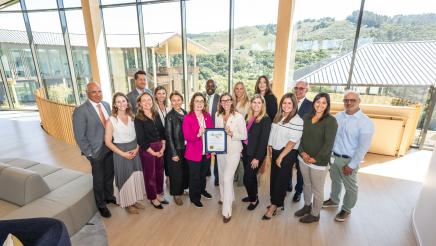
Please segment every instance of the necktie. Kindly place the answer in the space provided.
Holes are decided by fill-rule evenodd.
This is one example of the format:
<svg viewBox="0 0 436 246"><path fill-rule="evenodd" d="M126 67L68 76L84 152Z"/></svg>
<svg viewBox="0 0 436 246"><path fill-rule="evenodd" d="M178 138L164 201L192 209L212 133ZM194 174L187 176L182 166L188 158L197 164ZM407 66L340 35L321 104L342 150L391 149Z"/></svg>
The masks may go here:
<svg viewBox="0 0 436 246"><path fill-rule="evenodd" d="M99 117L102 123L104 128L105 128L106 120L106 119L103 112L101 108L101 104L97 104L97 106L99 113Z"/></svg>

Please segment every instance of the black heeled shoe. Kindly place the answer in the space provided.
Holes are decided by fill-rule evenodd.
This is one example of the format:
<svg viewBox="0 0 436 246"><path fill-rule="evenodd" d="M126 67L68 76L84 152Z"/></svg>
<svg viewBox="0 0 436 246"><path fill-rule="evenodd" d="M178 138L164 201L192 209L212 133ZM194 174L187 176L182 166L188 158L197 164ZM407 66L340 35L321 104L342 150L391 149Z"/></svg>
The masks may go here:
<svg viewBox="0 0 436 246"><path fill-rule="evenodd" d="M259 204L259 200L258 198L254 204L252 203L249 204L247 208L250 212L251 211L255 209L258 205Z"/></svg>
<svg viewBox="0 0 436 246"><path fill-rule="evenodd" d="M163 209L163 208L162 204L156 205L151 201L150 202L153 206L154 208L159 209Z"/></svg>
<svg viewBox="0 0 436 246"><path fill-rule="evenodd" d="M262 218L262 220L269 220L273 217L270 217L265 214L264 214ZM277 208L276 208L273 213L272 216L275 216L276 214Z"/></svg>

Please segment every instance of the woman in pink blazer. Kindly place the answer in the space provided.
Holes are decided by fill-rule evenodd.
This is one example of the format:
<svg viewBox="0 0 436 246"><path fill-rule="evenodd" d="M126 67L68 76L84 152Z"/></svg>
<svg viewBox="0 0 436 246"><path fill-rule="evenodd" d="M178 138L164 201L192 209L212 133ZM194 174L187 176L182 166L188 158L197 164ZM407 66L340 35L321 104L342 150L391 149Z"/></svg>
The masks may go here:
<svg viewBox="0 0 436 246"><path fill-rule="evenodd" d="M200 208L203 206L200 200L202 195L209 200L213 197L206 191L206 177L208 169L210 166L210 155L205 152L204 137L205 129L214 127L212 119L210 115L207 111L206 99L202 93L198 92L193 95L193 96L190 102L190 111L184 118L182 128L186 144L185 159L187 160L189 167L189 194L191 202L197 207Z"/></svg>

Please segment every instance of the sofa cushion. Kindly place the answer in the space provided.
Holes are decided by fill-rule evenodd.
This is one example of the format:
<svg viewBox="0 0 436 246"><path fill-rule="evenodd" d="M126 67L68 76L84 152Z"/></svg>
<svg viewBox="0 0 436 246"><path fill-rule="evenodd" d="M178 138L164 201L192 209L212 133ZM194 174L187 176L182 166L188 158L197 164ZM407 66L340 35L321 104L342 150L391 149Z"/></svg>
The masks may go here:
<svg viewBox="0 0 436 246"><path fill-rule="evenodd" d="M38 162L22 159L7 159L3 161L3 162L12 166L26 169L32 166L39 164Z"/></svg>
<svg viewBox="0 0 436 246"><path fill-rule="evenodd" d="M54 166L43 164L39 164L32 166L27 169L33 171L37 173L41 176L44 177L61 169L61 168L56 167Z"/></svg>
<svg viewBox="0 0 436 246"><path fill-rule="evenodd" d="M45 182L46 182L50 189L50 190L54 190L78 178L82 176L84 174L79 172L71 170L63 169L62 169L48 175L44 177Z"/></svg>
<svg viewBox="0 0 436 246"><path fill-rule="evenodd" d="M20 168L12 167L8 167L3 170L0 174L0 199L13 203L19 206L23 206L45 195L51 191L48 186L40 175L30 170Z"/></svg>

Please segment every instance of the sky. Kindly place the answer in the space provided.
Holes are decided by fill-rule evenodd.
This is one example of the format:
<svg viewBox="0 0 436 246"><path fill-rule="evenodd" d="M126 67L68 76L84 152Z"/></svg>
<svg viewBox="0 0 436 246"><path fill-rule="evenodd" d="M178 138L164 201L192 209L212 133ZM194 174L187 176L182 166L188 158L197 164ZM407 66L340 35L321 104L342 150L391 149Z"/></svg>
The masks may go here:
<svg viewBox="0 0 436 246"><path fill-rule="evenodd" d="M229 0L191 0L186 2L187 30L188 34L222 31L228 30L229 22ZM338 20L344 19L354 11L360 8L360 0L295 0L294 21L305 19L317 19L323 17L333 17ZM259 25L264 24L275 24L277 20L278 0L235 0L235 27ZM155 33L160 32L180 32L180 2L143 5L144 22L145 32ZM436 13L436 0L365 0L365 10L385 15ZM107 33L114 34L138 34L137 18L135 12L135 6L127 6L129 7L103 8L103 14ZM31 28L35 31L60 32L59 19L56 12L50 13L30 13ZM19 14L4 14L0 15L0 28L7 29L24 30L24 24ZM71 33L84 33L83 19L80 11L67 11L68 24ZM54 0L26 0L27 5L31 8L56 6ZM74 6L80 0L64 0L67 6ZM102 0L103 2L112 3L121 1L128 2L132 0Z"/></svg>

